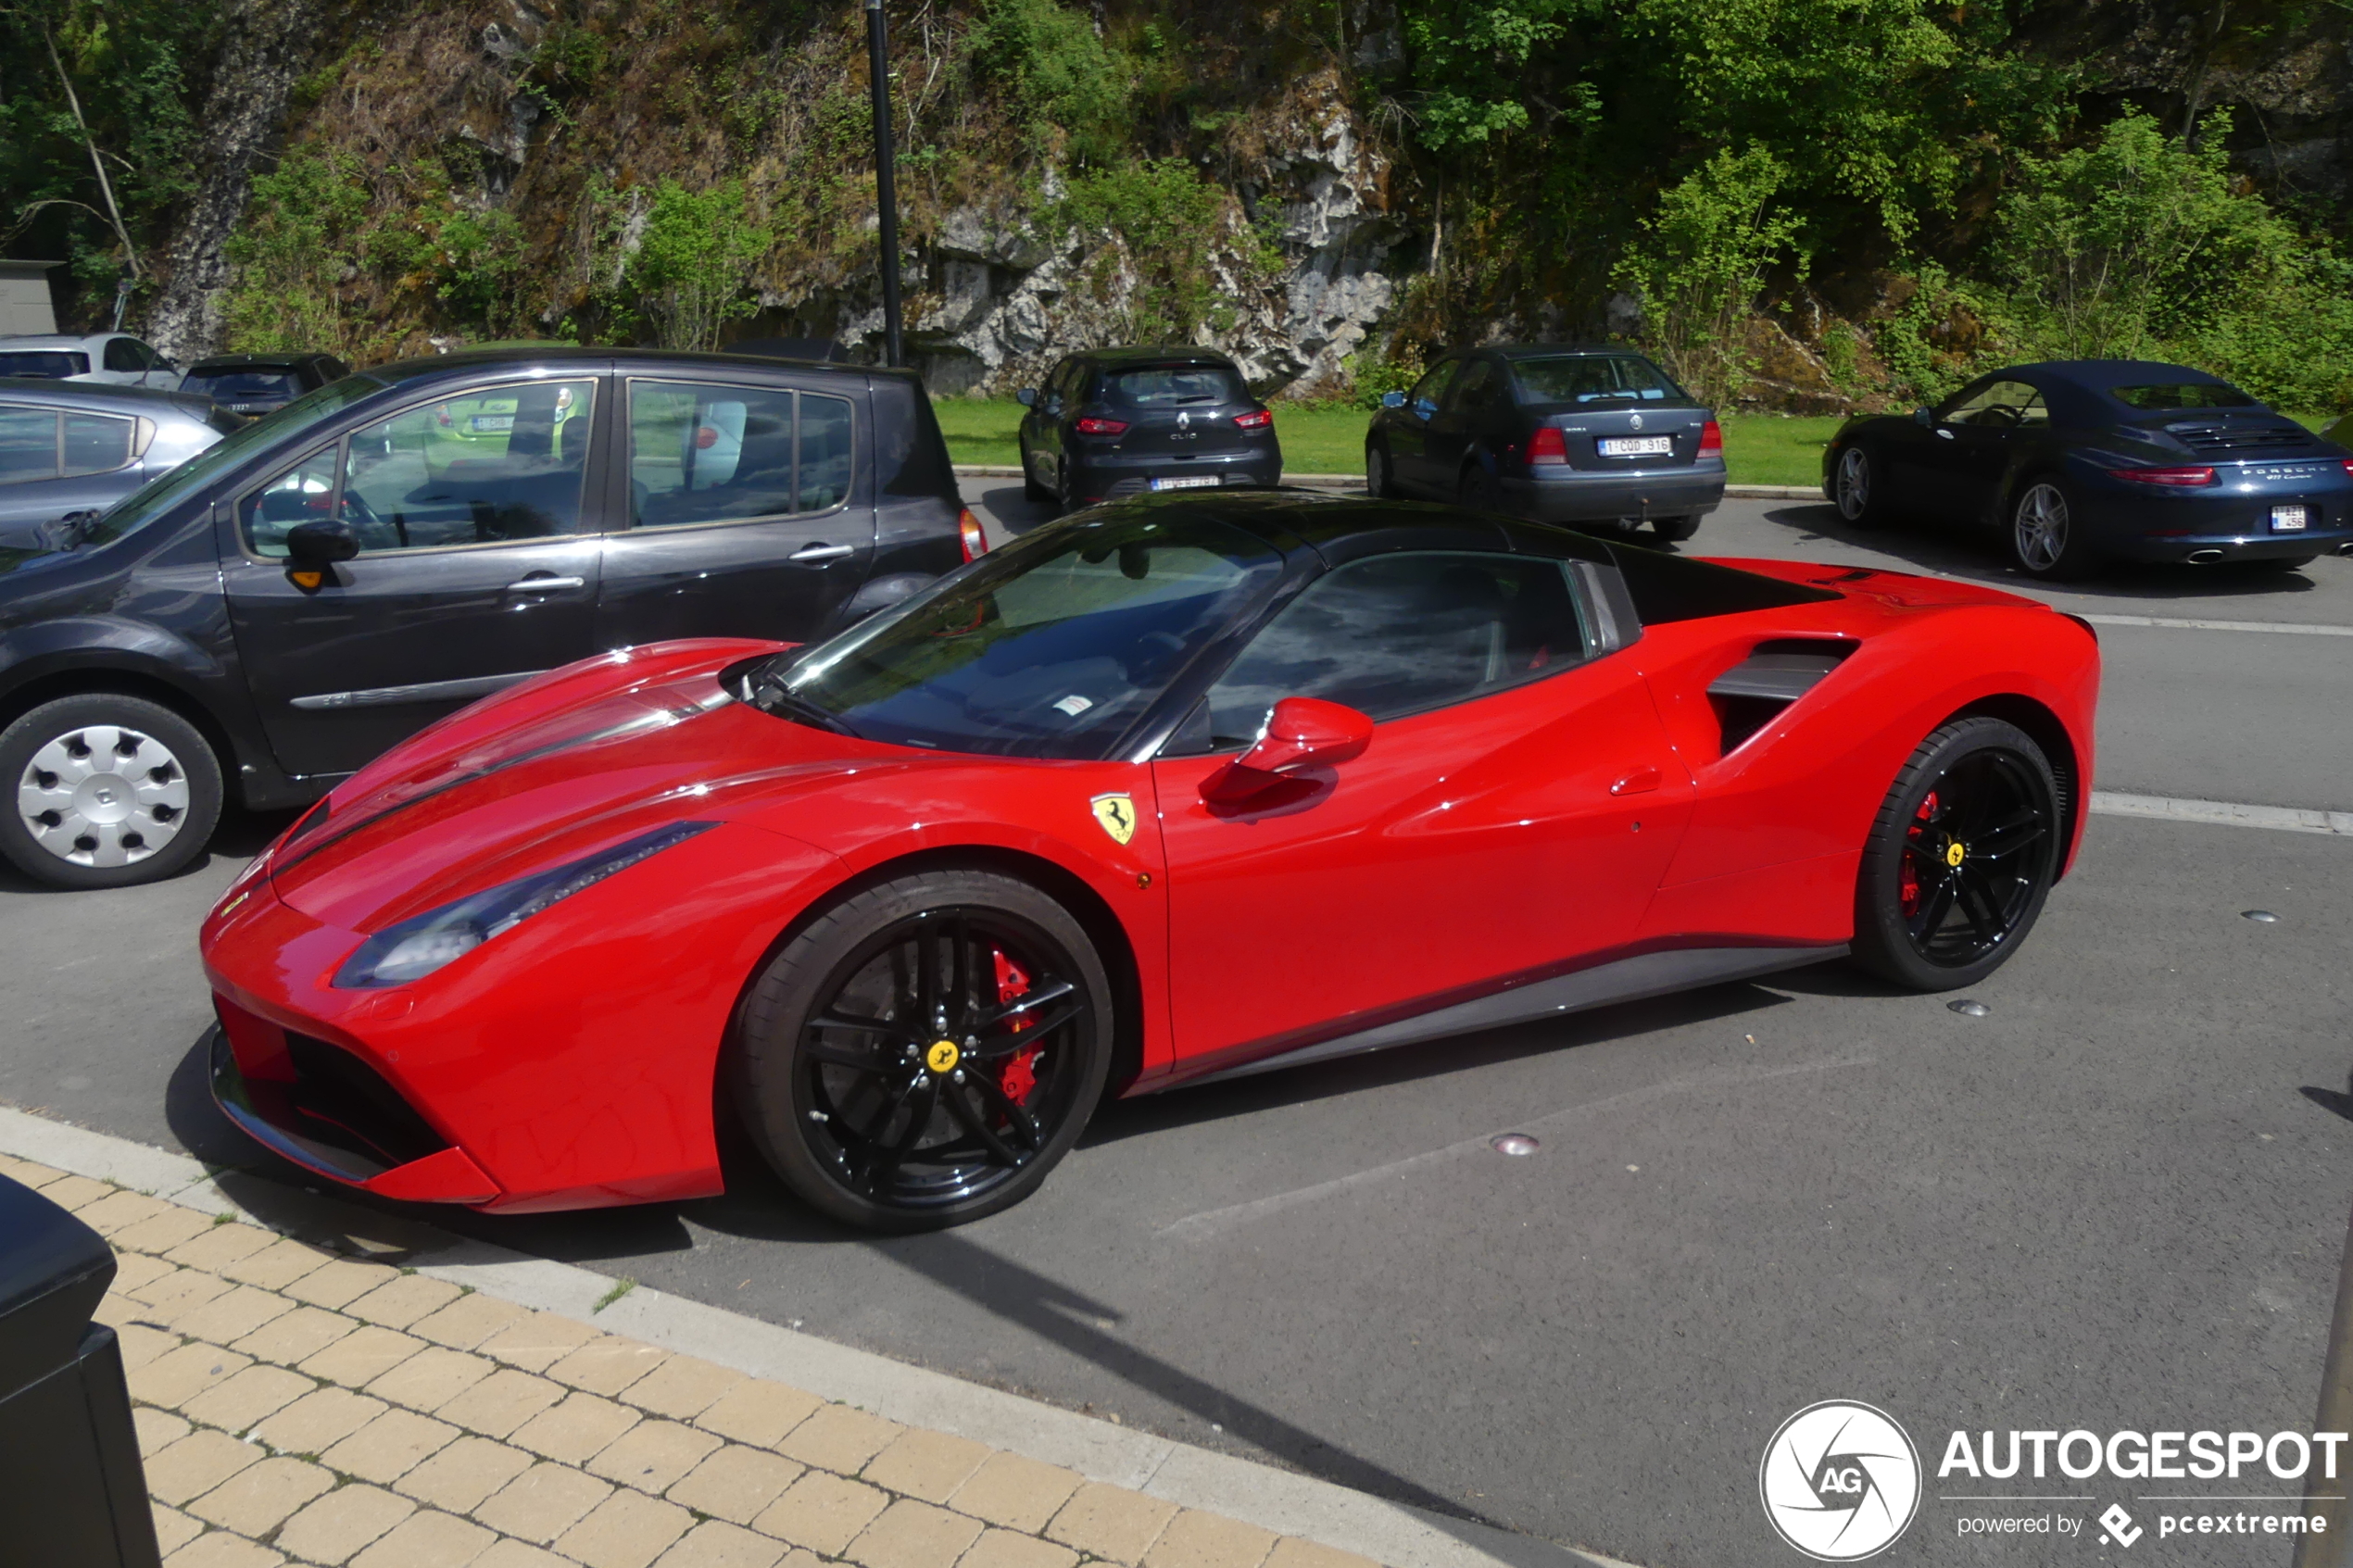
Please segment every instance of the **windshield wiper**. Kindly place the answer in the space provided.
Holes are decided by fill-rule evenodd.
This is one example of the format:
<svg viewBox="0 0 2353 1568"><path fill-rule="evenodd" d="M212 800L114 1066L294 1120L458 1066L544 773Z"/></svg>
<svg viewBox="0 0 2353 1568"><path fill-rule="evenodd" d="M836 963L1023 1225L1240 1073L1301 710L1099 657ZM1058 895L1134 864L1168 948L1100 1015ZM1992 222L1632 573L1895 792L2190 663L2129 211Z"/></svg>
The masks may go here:
<svg viewBox="0 0 2353 1568"><path fill-rule="evenodd" d="M851 725L838 716L798 694L775 676L763 671L752 677L753 702L761 711L786 716L807 724L854 738L862 738Z"/></svg>

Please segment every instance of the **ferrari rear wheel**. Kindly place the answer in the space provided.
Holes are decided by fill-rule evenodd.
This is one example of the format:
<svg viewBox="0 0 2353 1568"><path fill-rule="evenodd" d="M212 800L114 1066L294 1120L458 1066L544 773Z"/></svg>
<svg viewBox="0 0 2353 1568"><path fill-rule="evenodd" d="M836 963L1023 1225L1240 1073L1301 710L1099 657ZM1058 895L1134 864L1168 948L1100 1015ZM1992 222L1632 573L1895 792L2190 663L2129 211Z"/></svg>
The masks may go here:
<svg viewBox="0 0 2353 1568"><path fill-rule="evenodd" d="M2048 759L2032 738L2008 722L1981 716L1947 723L1927 738L1900 772L1874 823L1863 855L1856 893L1855 957L1867 970L1907 990L1942 991L1975 984L2007 960L2032 929L2057 873L2064 834L2061 793Z"/></svg>
<svg viewBox="0 0 2353 1568"><path fill-rule="evenodd" d="M1102 963L1082 926L1056 901L1032 884L988 871L954 870L914 874L856 894L810 923L773 961L747 1004L737 1055L739 1099L750 1133L778 1173L805 1201L839 1221L873 1231L909 1232L963 1223L1002 1210L1031 1194L1075 1142L1103 1089L1112 1055L1112 997Z"/></svg>

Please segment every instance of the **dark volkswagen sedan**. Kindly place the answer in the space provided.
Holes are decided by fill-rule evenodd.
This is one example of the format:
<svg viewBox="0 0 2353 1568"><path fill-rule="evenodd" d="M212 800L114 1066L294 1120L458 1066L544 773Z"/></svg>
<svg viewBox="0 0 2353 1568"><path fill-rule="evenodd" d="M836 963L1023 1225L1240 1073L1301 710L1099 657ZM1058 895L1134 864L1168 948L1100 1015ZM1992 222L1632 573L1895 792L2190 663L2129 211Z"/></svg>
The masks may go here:
<svg viewBox="0 0 2353 1568"><path fill-rule="evenodd" d="M301 804L431 721L539 671L633 645L695 635L808 640L904 596L983 548L977 525L961 508L944 442L914 373L706 355L563 350L447 356L352 374L251 424L107 510L0 558L0 851L24 872L59 886L107 886L161 878L199 854L229 790L256 809Z"/></svg>
<svg viewBox="0 0 2353 1568"><path fill-rule="evenodd" d="M1129 347L1095 351L1061 361L1037 389L1025 388L1016 395L1027 408L1018 436L1027 497L1051 501L1065 508L1144 493L1279 483L1283 460L1271 410L1251 394L1237 366L1222 353L1179 347Z"/></svg>
<svg viewBox="0 0 2353 1568"><path fill-rule="evenodd" d="M1720 429L1708 408L1691 397L1650 360L1622 348L1570 345L1501 346L1452 353L1434 365L1409 394L1388 394L1366 435L1367 488L1377 496L1407 495L1454 501L1541 521L1604 525L1624 533L1646 521L1665 540L1687 540L1722 499L1726 483Z"/></svg>
<svg viewBox="0 0 2353 1568"><path fill-rule="evenodd" d="M1998 531L2018 568L2040 579L2079 578L2109 559L2210 563L2241 560L2282 570L2306 565L2322 552L2353 553L2353 463L2347 453L2216 376L2185 367L2142 360L2044 362L2005 369L1973 382L1931 409L1849 420L1825 447L1823 491L1849 521L1869 527L1911 515Z"/></svg>
<svg viewBox="0 0 2353 1568"><path fill-rule="evenodd" d="M158 389L93 383L0 377L0 545L34 546L39 527L73 512L109 507L141 486L216 444L242 423L201 398Z"/></svg>

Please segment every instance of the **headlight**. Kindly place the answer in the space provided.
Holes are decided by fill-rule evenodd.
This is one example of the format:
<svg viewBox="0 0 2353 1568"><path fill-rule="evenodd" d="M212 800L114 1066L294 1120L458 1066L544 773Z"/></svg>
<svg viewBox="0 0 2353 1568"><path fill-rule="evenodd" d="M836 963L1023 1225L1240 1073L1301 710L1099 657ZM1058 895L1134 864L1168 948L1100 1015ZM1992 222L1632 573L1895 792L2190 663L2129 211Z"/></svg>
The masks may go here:
<svg viewBox="0 0 2353 1568"><path fill-rule="evenodd" d="M719 824L698 822L674 824L627 840L592 856L461 899L386 928L371 935L338 971L332 985L339 988L379 988L399 985L422 978L563 899Z"/></svg>

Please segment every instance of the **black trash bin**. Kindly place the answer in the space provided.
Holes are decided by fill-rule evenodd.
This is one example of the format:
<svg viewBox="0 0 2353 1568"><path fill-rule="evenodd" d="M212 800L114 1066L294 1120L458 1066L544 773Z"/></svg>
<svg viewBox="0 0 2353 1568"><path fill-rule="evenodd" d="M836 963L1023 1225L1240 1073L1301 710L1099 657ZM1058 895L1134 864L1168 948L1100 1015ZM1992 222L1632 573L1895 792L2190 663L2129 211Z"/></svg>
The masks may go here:
<svg viewBox="0 0 2353 1568"><path fill-rule="evenodd" d="M111 1328L91 1321L116 1272L115 1255L96 1232L30 1187L0 1176L0 1568L158 1568L159 1556L117 1337Z"/></svg>

